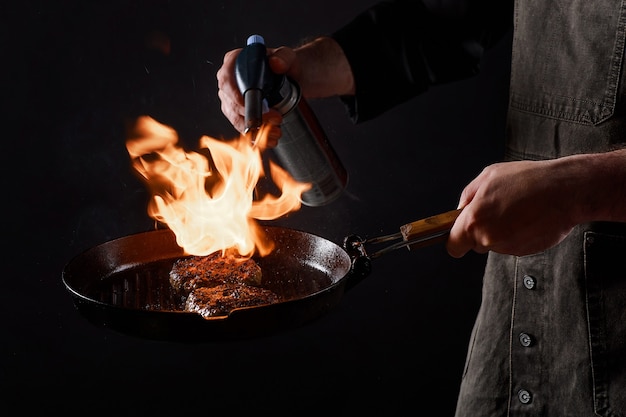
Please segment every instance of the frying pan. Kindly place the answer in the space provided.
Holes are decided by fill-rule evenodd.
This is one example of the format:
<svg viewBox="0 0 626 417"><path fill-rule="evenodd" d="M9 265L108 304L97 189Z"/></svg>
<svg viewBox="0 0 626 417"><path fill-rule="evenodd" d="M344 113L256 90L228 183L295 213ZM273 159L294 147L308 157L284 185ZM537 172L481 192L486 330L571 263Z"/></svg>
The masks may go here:
<svg viewBox="0 0 626 417"><path fill-rule="evenodd" d="M186 255L176 242L174 233L169 228L140 233L105 242L78 255L66 264L62 273L62 279L80 314L92 323L122 333L143 338L183 342L221 341L257 337L304 325L328 312L339 303L345 291L359 282L371 272L371 260L399 247L419 247L443 240L458 215L458 209L401 226L401 233L365 240L355 235L344 238L343 247L316 235L288 228L265 226L265 238L274 242L275 250L267 256L253 258L262 269L262 286L280 295L282 301L272 304L234 309L228 315L204 318L200 314L183 311L182 298L173 292L169 282L169 273L174 261ZM397 239L401 241L367 255L366 245L387 242Z"/></svg>

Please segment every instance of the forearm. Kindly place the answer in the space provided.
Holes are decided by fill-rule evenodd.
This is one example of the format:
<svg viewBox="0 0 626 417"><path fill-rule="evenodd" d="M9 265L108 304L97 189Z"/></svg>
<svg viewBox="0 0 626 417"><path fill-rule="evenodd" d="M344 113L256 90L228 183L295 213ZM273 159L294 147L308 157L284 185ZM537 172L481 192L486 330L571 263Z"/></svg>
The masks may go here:
<svg viewBox="0 0 626 417"><path fill-rule="evenodd" d="M520 256L541 252L561 242L577 225L593 222L626 222L626 149L603 153L574 155L545 160L525 160L496 163L488 166L463 189L459 205L463 209L450 232L447 247L451 256L460 257L471 249L481 253L489 251Z"/></svg>
<svg viewBox="0 0 626 417"><path fill-rule="evenodd" d="M300 66L299 71L299 81L303 96L310 98L322 98L334 96L354 95L354 79L350 65L342 49L335 40L329 37L319 37L314 40L294 49Z"/></svg>
<svg viewBox="0 0 626 417"><path fill-rule="evenodd" d="M566 172L569 172L574 181L571 191L575 208L572 214L575 223L582 223L594 221L605 221L626 222L626 149L621 149L604 153L575 155L557 160L556 164L567 164Z"/></svg>

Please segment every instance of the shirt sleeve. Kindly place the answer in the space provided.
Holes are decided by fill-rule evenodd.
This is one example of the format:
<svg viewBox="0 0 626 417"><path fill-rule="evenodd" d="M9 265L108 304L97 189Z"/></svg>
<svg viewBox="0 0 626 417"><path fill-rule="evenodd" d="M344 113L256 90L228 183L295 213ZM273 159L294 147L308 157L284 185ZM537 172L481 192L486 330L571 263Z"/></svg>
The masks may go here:
<svg viewBox="0 0 626 417"><path fill-rule="evenodd" d="M427 90L429 86L467 78L479 72L481 59L485 50L497 43L512 26L512 2L505 0L462 1L440 0L397 0L380 2L357 16L349 23L332 34L343 50L351 66L355 82L356 95L342 97L353 122L358 123L371 119Z"/></svg>

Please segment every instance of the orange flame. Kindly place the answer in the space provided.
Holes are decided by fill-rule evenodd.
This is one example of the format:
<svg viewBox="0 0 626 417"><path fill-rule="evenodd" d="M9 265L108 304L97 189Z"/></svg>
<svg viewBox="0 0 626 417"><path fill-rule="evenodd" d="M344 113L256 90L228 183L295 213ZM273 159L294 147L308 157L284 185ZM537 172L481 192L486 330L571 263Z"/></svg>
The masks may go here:
<svg viewBox="0 0 626 417"><path fill-rule="evenodd" d="M267 195L258 201L254 201L254 190L260 178L264 176L261 152L267 137L267 129L260 130L254 146L246 136L227 142L204 136L200 140L200 147L209 152L209 157L199 152L187 152L178 145L178 136L175 130L147 116L141 116L137 121L126 143L133 167L150 188L152 194L147 213L156 220L165 224L174 232L177 242L188 254L202 256L218 251L234 250L241 256L248 257L257 252L263 256L273 251L273 244L266 239L256 220L273 220L301 207L301 194L310 188L310 184L299 183L277 165L270 162L271 178L281 192L279 196Z"/></svg>

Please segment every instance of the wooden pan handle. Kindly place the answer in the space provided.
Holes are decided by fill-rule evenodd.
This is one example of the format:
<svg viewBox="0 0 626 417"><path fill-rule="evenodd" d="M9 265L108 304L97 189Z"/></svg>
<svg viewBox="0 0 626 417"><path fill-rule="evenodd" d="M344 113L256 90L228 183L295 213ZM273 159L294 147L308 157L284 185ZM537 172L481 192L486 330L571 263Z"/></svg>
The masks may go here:
<svg viewBox="0 0 626 417"><path fill-rule="evenodd" d="M449 231L460 213L463 209L456 209L419 220L406 224L400 227L403 240L407 241L425 239L425 241L409 246L409 250L425 246L447 240L447 235L445 232ZM427 238L432 235L436 235L431 239ZM445 234L438 236L439 233Z"/></svg>

